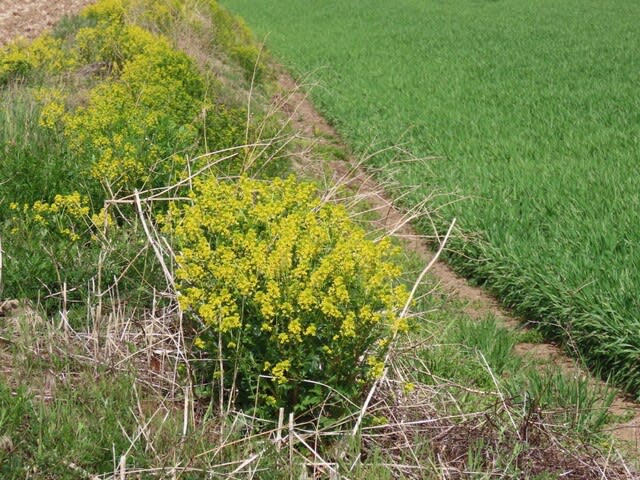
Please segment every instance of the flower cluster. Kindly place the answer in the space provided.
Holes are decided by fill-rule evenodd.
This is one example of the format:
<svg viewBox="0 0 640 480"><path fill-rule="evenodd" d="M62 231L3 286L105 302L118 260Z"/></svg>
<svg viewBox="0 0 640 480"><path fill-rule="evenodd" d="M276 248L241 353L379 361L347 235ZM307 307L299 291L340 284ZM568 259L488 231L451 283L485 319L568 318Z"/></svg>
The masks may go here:
<svg viewBox="0 0 640 480"><path fill-rule="evenodd" d="M217 354L239 369L240 401L262 401L273 406L295 405L299 408L309 407L309 392L318 390L308 380L324 383L349 396L358 396L365 382L381 373L381 359L390 338L396 331L407 329L406 319L399 318L398 311L407 299L405 288L398 284L399 268L391 261L396 252L387 240L376 243L367 240L365 231L354 224L342 206L321 203L313 184L298 183L292 178L265 183L247 178L225 183L212 178L197 183L190 204L173 207L163 220L166 231L172 233L180 249L178 258L179 301L183 309L202 321L203 331L198 338L198 346L214 354L221 344L223 351ZM259 375L267 376L257 392Z"/></svg>
<svg viewBox="0 0 640 480"><path fill-rule="evenodd" d="M16 203L10 203L10 210L17 211L12 220L14 226L12 232L15 236L20 230L18 223L34 223L46 228L48 234L56 234L73 242L79 242L82 234L87 232L92 224L88 199L76 192L66 195L56 195L53 202L49 203L41 201L36 201L31 205L25 204L21 207Z"/></svg>
<svg viewBox="0 0 640 480"><path fill-rule="evenodd" d="M28 291L33 288L32 283L39 284L46 282L46 287L49 292L60 292L66 287L66 299L70 302L78 301L83 297L78 287L84 285L94 272L99 250L99 236L105 227L95 224L92 218L89 200L77 191L66 195L56 195L51 202L42 201L20 204L13 202L9 204L9 216L2 226L6 229L10 255L7 265L9 272L29 273L9 284L21 294L23 289ZM55 298L43 300L43 308L55 307ZM97 215L94 221L109 221ZM9 277L12 282L15 275Z"/></svg>
<svg viewBox="0 0 640 480"><path fill-rule="evenodd" d="M0 198L4 193L5 203L0 202L0 233L12 234L11 244L6 246L2 291L9 295L35 297L45 290L57 292L64 283L79 293L95 274L96 258L100 259L103 278L116 278L120 285L135 285L136 292L151 291L158 281L154 263L140 254L146 240L132 225L129 205L111 209L111 215L100 209L106 198L129 194L134 190L171 185L212 162L211 157L203 154L242 144L255 138L243 102L215 77L215 71L200 72L197 62L175 48L172 39L179 43L185 30L197 27L197 58L205 64L208 49L218 55L210 7L215 1L189 2L182 0L98 0L82 11L80 18L30 42L21 40L0 49L0 89L8 82L16 82L17 100L27 99L29 108L16 109L17 124L24 125L33 149L8 141L8 153L26 151L2 164L9 182L0 182ZM80 191L83 215L79 218L69 202L69 192ZM223 173L237 172L240 158ZM220 18L233 18L219 9ZM233 28L233 22L226 22L223 29ZM154 208L165 209L159 202Z"/></svg>
<svg viewBox="0 0 640 480"><path fill-rule="evenodd" d="M97 26L81 28L76 35L74 49L74 54L82 64L104 63L113 71L120 71L124 64L137 55L143 54L147 46L153 43L154 39L152 34L139 26L126 24L123 16L120 18L114 14L98 21ZM96 6L102 5L99 2Z"/></svg>
<svg viewBox="0 0 640 480"><path fill-rule="evenodd" d="M64 116L64 131L73 152L79 157L86 156L95 158L90 172L94 178L108 185L111 191L130 191L150 182L155 185L167 180L177 167L172 162L176 157L171 155L190 146L196 141L198 131L192 124L199 112L204 92L203 81L193 62L184 54L173 49L165 38L152 36L146 31L140 42L140 52L122 64L120 78L98 85L91 93L88 105Z"/></svg>
<svg viewBox="0 0 640 480"><path fill-rule="evenodd" d="M76 191L66 195L58 194L50 201L37 201L30 203L11 202L8 206L8 217L1 226L6 233L11 255L7 263L10 272L29 273L22 278L12 274L10 279L16 278L16 284L10 283L17 296L47 290L50 294L60 292L66 288L66 301L71 303L80 302L86 299L86 288L89 283L100 289L106 286L100 282L110 282L115 278L122 289L121 298L136 297L144 293L149 278L157 278L157 271L154 263L149 267L149 258L144 251L145 235L118 222L112 213L115 209L107 207L97 209L93 207L89 198ZM59 308L56 294L42 301L43 308L53 313Z"/></svg>
<svg viewBox="0 0 640 480"><path fill-rule="evenodd" d="M41 71L47 74L55 74L71 68L75 65L75 59L65 54L62 48L62 41L54 38L50 35L45 34L28 43L20 39L0 49L0 87L15 78L23 77L35 71Z"/></svg>
<svg viewBox="0 0 640 480"><path fill-rule="evenodd" d="M57 130L59 127L66 112L65 101L66 103L66 95L60 88L42 88L34 93L35 99L42 104L38 124L42 128L53 130Z"/></svg>

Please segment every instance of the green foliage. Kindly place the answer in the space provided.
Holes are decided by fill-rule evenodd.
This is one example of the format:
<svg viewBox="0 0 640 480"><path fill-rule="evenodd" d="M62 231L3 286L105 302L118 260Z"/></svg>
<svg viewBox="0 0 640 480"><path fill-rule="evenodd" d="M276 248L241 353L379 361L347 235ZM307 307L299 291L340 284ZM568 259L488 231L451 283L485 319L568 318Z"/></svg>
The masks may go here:
<svg viewBox="0 0 640 480"><path fill-rule="evenodd" d="M91 175L97 180L107 185L111 192L131 192L137 187L162 185L175 178L178 168L172 163L180 157L171 156L176 152L183 152L196 142L198 133L193 121L198 113L204 94L203 81L192 61L185 55L172 49L166 40L153 37L141 53L123 65L120 79L101 84L92 91L88 105L80 108L64 117L64 131L73 152L79 158L86 157L96 159L90 167Z"/></svg>
<svg viewBox="0 0 640 480"><path fill-rule="evenodd" d="M135 19L135 22L148 29L157 33L162 33L169 34L178 22L182 20L186 17L186 4L181 0L164 0L160 1L154 0L131 0L128 9L129 16ZM194 9L191 5L187 8Z"/></svg>
<svg viewBox="0 0 640 480"><path fill-rule="evenodd" d="M522 369L522 361L515 355L513 348L516 342L515 335L507 329L496 324L495 318L490 317L478 320L463 317L446 324L443 331L438 330L444 326L439 325L436 332L431 334L437 339L437 345L425 349L419 353L419 357L424 361L430 372L436 379L421 376L420 380L427 383L437 383L439 378L445 378L466 386L489 390L495 389L494 379L491 373L497 377L512 375Z"/></svg>
<svg viewBox="0 0 640 480"><path fill-rule="evenodd" d="M599 386L587 377L571 375L538 359L525 356L516 352L513 346L524 337L501 325L491 316L478 320L459 315L460 305L445 306L434 304L432 298L423 300L416 308L436 311L422 322L416 322L418 338L432 338L435 342L416 353L418 361L405 369L410 372L408 382L432 384L442 386L444 382L451 382L451 393L456 400L456 407L466 412L477 412L479 408L493 408L495 399L470 392L468 388L489 392L500 391L505 399L521 414L523 423L539 415L547 416L547 423L567 426L576 434L586 439L595 435L610 421L608 410L614 397L614 390Z"/></svg>
<svg viewBox="0 0 640 480"><path fill-rule="evenodd" d="M522 402L526 411L532 413L539 411L550 411L558 422L569 425L572 430L581 433L591 433L598 432L605 426L609 419L608 410L615 396L615 391L608 388L598 388L587 378L579 378L571 377L554 369L549 368L542 370L531 369L506 382L507 389L512 397Z"/></svg>
<svg viewBox="0 0 640 480"><path fill-rule="evenodd" d="M67 196L57 195L54 201L50 204L38 201L32 205L12 203L9 208L14 212L5 225L8 231L7 241L12 245L11 256L6 263L7 277L6 287L11 291L16 289L26 291L36 288L42 279L56 279L46 284L57 292L61 291L65 282L72 288L76 286L78 280L86 278L87 269L93 270L97 259L94 249L90 248L92 233L87 198L82 198L78 192ZM29 252L33 245L42 245L45 256ZM70 266L77 267L68 270ZM20 263L15 263L18 258Z"/></svg>
<svg viewBox="0 0 640 480"><path fill-rule="evenodd" d="M223 47L226 52L243 67L247 79L255 78L258 83L263 80L267 70L264 56L256 45L251 32L242 19L231 15L228 11L221 7L217 0L210 0L210 10L214 24L215 34L215 42Z"/></svg>
<svg viewBox="0 0 640 480"><path fill-rule="evenodd" d="M91 92L88 105L63 116L64 131L72 150L77 157L95 159L90 167L91 176L105 184L110 192L130 192L144 186L157 186L175 178L181 166L176 167L173 162L181 160L173 153L185 151L197 141L197 129L193 124L204 96L204 82L194 63L184 54L173 49L166 38L155 36L135 25L126 24L124 18L125 11L122 2L101 2L85 10L84 15L98 20L97 27L84 27L76 35L76 51L85 62L106 62L113 65L120 74L118 78L100 84Z"/></svg>
<svg viewBox="0 0 640 480"><path fill-rule="evenodd" d="M106 62L113 70L120 70L124 64L135 56L144 53L149 46L154 44L157 39L149 30L160 32L165 32L172 23L180 4L179 0L157 2L146 0L103 0L85 8L79 16L90 24L75 31L75 55L85 63Z"/></svg>
<svg viewBox="0 0 640 480"><path fill-rule="evenodd" d="M407 296L404 288L396 284L400 270L391 262L394 251L386 240L375 244L367 240L364 231L354 225L342 207L321 202L312 184L299 184L292 178L266 183L242 177L237 183L226 183L213 178L198 182L189 205L174 206L169 217L164 220L179 249L177 274L181 307L200 323L201 329L193 345L215 357L213 378L223 378L225 388L238 388L236 402L243 407L257 406L266 412L281 407L303 412L320 404L330 392L320 384L325 384L351 400L357 400L365 383L381 374L382 360L391 336L407 328L406 320L397 316Z"/></svg>
<svg viewBox="0 0 640 480"><path fill-rule="evenodd" d="M462 320L456 324L451 336L452 340L478 352L483 358L481 363L490 368L497 375L502 375L507 368L513 369L513 362L519 363L513 354L513 348L516 343L515 335L504 327L498 326L494 318L490 317L480 320L476 320L468 319Z"/></svg>
<svg viewBox="0 0 640 480"><path fill-rule="evenodd" d="M8 47L2 52L2 56L0 62L0 84L6 84L10 79L21 76L23 77L33 69L33 63L25 52L19 48L18 44L14 43Z"/></svg>
<svg viewBox="0 0 640 480"><path fill-rule="evenodd" d="M9 203L32 203L38 200L51 201L56 194L68 192L69 182L76 182L80 177L81 166L69 156L65 143L57 130L40 127L42 104L34 97L41 97L44 102L55 102L48 93L35 91L21 86L14 85L0 90L0 155L2 155L2 170L4 179L0 184L0 222L7 218Z"/></svg>
<svg viewBox="0 0 640 480"><path fill-rule="evenodd" d="M151 33L135 25L128 25L109 22L99 22L96 27L84 27L78 30L76 37L75 53L82 64L105 63L113 70L118 71L123 67L124 63L137 55L144 54L145 48L154 43L154 38Z"/></svg>
<svg viewBox="0 0 640 480"><path fill-rule="evenodd" d="M208 153L254 140L260 132L248 123L246 108L230 101L220 82L206 80L193 59L173 47L167 36L151 33L179 27L174 22L186 22L190 13L181 1L152 2L145 0L104 0L87 7L78 18L68 20L55 31L55 37L44 35L31 43L17 42L0 53L0 70L7 85L0 92L0 151L3 155L3 173L7 181L0 182L0 236L3 241L4 267L1 289L3 296L47 299L46 310L55 311L65 283L70 303L83 298L89 285L105 289L104 281L118 281L122 297L137 297L153 290L161 278L149 257L151 253L131 207L119 206L110 210L111 224L96 226L91 218L104 216L104 201L140 190L173 184L213 159ZM57 205L57 199L77 194L87 212L75 217L67 212L35 211ZM226 174L242 172L247 151L223 169ZM151 30L144 29L134 22L140 21ZM152 29L154 20L165 22ZM260 113L256 109L254 117L259 122ZM56 219L43 217L55 213ZM201 162L194 159L205 153ZM67 228L74 236L63 233Z"/></svg>
<svg viewBox="0 0 640 480"><path fill-rule="evenodd" d="M207 145L217 146L226 148L243 145L246 140L246 131L245 120L247 116L246 109L238 107L230 107L223 104L214 104L205 109L206 118L205 123Z"/></svg>
<svg viewBox="0 0 640 480"><path fill-rule="evenodd" d="M365 9L358 0L325 1L310 12L303 1L256 2L251 0L225 0L221 3L244 15L259 35L268 35L269 46L298 74L313 72L313 81L323 86L310 93L317 104L358 152L398 143L418 157L439 156L428 163L388 163L386 156L379 159L402 185L420 186L406 201L415 204L435 190L460 193L466 200L450 204L441 212L444 218L456 217L462 229L477 236L455 239L448 247L462 254L448 257L461 271L491 286L499 296L525 316L538 320L555 336L566 340L570 334L591 366L613 376L632 393L640 393L639 355L640 225L637 173L640 92L636 79L640 76L638 22L640 3L634 0L617 0L609 9L597 0L551 0L483 2L463 0L457 2L372 0ZM423 233L432 234L432 224L424 222Z"/></svg>
<svg viewBox="0 0 640 480"><path fill-rule="evenodd" d="M157 372L149 374L136 359L148 345L120 341L123 330L116 326L106 337L124 349L117 357L110 356L109 364L104 364L85 349L94 342L70 340L48 321L40 320L27 314L24 318L19 315L6 322L0 321L2 375L0 379L0 478L10 480L47 480L51 479L74 480L91 476L107 477L119 471L119 459L125 455L127 474L133 474L138 469L146 474L169 476L177 472L181 479L197 480L214 473L227 477L242 461L259 451L264 457L261 462L262 468L279 471L288 452L277 453L267 434L258 439L246 437L246 424L226 418L204 418L196 413L186 425L182 406L185 400L181 388L170 394L161 376L159 391ZM127 356L126 344L131 346L132 354ZM146 323L139 328L147 328L150 324ZM142 350L135 351L134 344ZM182 382L182 377L172 380Z"/></svg>
<svg viewBox="0 0 640 480"><path fill-rule="evenodd" d="M73 58L66 56L62 49L62 41L47 34L45 34L28 43L22 40L18 40L0 49L0 87L12 81L39 73L43 75L54 75L72 67L75 63Z"/></svg>
<svg viewBox="0 0 640 480"><path fill-rule="evenodd" d="M234 146L256 137L253 125L245 126L246 108L229 104L196 72L193 62L170 48L168 39L199 3L176 0L101 1L56 31L55 50L72 59L61 77L48 61L7 68L8 87L0 91L0 148L4 178L0 183L0 233L3 251L3 278L8 296L38 292L58 294L66 282L69 303L82 300L89 282L101 296L116 295L125 303L137 287L151 289L161 277L148 257L150 250L130 207L118 203L102 210L106 186L125 192L182 178L187 161L196 169L212 157L191 158L212 149ZM396 314L407 296L399 286L395 252L387 243L371 244L340 207L322 204L311 185L299 185L291 179L269 183L243 178L236 183L211 179L197 182L191 200L175 205L164 217L166 228L180 244L177 271L184 306L198 331L192 343L208 366L204 380L221 386L218 395L228 395L247 411L257 404L261 415L283 405L303 414L336 392L356 401L366 383L379 376L389 337L407 326ZM309 476L307 454L288 464L289 449L277 449L268 432L257 439L243 415L227 418L203 416L196 400L194 417L182 418L190 398L153 396L116 369L142 356L133 345L125 362L110 358L108 371L92 361L82 369L80 364L101 336L82 344L85 336L42 338L30 333L24 344L5 332L13 320L2 322L0 362L6 359L5 345L22 345L2 376L17 375L10 383L28 385L31 393L0 384L0 476L7 479L105 477L114 473L113 461L126 452L128 473L186 478L242 475L242 466L266 479ZM508 393L533 413L540 404L551 411L560 404L567 416L554 417L588 431L606 418L594 412L586 421L577 405L600 406L588 385L562 384L562 378L528 376L511 354L514 338L489 319L476 323L464 320L452 325L440 311L425 326L438 328L415 339L422 346L427 338L439 341L408 370L402 396L412 393L425 365L453 382L439 385L455 400L455 416L494 397L474 394L473 387L495 389L489 367L502 387L509 378ZM402 452L363 448L360 438L348 435L349 452L315 444L320 454L357 478L394 476L388 465L418 460L425 476L438 469L436 456L427 446ZM244 70L251 73L257 50L228 45L224 49L246 59ZM469 451L469 469L486 468L480 443ZM98 161L111 149L122 176ZM38 387L50 374L56 378L55 387L43 397ZM384 431L385 416L373 418L373 438ZM505 464L517 463L522 446L504 454ZM240 164L258 156L250 147L239 153ZM98 62L109 63L108 71L86 74ZM419 431L408 424L408 438L422 442ZM335 394L321 414L333 413ZM117 289L99 285L116 277ZM80 353L65 350L80 341ZM70 315L87 319L83 310ZM141 111L131 106L134 94ZM93 144L91 134L105 141ZM15 50L30 61L26 50ZM322 466L313 475L327 473Z"/></svg>
<svg viewBox="0 0 640 480"><path fill-rule="evenodd" d="M121 25L125 23L125 17L129 0L102 0L84 8L81 13L81 17L87 18L95 24L99 23Z"/></svg>
<svg viewBox="0 0 640 480"><path fill-rule="evenodd" d="M64 15L53 27L52 32L52 36L57 39L63 41L63 45L67 45L67 41L74 39L76 34L81 28L95 25L95 22L85 16L75 15Z"/></svg>
<svg viewBox="0 0 640 480"><path fill-rule="evenodd" d="M69 385L56 390L56 399L49 404L42 400L34 399L21 388L14 395L4 382L0 379L0 437L3 444L0 448L0 473L3 479L44 478L77 478L78 471L71 468L70 464L97 472L113 472L113 452L123 453L129 451L128 461L130 465L145 467L144 445L139 442L131 443L128 435L134 436L137 425L135 416L136 402L130 379L126 377L96 379L84 372L77 380L82 382L82 389Z"/></svg>
<svg viewBox="0 0 640 480"><path fill-rule="evenodd" d="M37 201L32 204L10 203L9 208L11 214L4 223L5 240L8 245L4 248L9 254L4 262L3 290L15 296L28 296L41 292L40 303L50 314L59 309L62 302L67 309L85 301L89 284L99 294L105 291L114 279L118 279L119 297L117 301L147 300L162 277L155 261L149 261L153 253L146 250L146 238L135 220L118 224L111 213L105 208L93 212L88 198L76 192L66 195L56 195L51 203Z"/></svg>
<svg viewBox="0 0 640 480"><path fill-rule="evenodd" d="M19 470L23 459L13 453L17 449L22 449L25 442L24 434L28 427L27 421L31 412L31 405L29 400L23 389L20 389L14 393L3 381L0 381L0 473L3 478L8 478L11 473Z"/></svg>

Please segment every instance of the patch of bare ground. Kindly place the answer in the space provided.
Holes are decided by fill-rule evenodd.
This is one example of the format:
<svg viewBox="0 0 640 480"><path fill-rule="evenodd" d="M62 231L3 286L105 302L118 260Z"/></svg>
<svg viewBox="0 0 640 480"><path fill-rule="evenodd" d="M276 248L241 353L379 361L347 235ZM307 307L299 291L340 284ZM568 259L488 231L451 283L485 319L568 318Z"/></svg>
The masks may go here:
<svg viewBox="0 0 640 480"><path fill-rule="evenodd" d="M66 15L76 13L83 7L93 2L89 0L0 0L0 46L17 37L33 38L44 31L51 29L56 22Z"/></svg>
<svg viewBox="0 0 640 480"><path fill-rule="evenodd" d="M400 210L385 193L383 188L352 157L344 161L332 161L329 166L335 179L349 178L349 183L358 193L366 197L372 209L379 213L379 219L376 226L387 230L394 228L394 235L401 239L407 248L428 263L435 255L423 237L417 234L408 219L407 213ZM480 318L492 315L505 326L514 329L521 329L524 322L501 307L497 300L483 289L472 286L445 264L439 261L433 264L430 272L438 281L440 289L465 303L465 313L472 318ZM311 141L322 142L326 139L344 146L335 130L317 111L308 99L304 89L293 80L283 69L278 67L278 80L283 92L287 92L284 110L288 115L294 129L309 137ZM609 412L626 420L610 427L614 437L622 441L636 456L640 456L640 405L628 399L622 394L617 394ZM516 346L516 352L522 356L550 363L565 373L582 378L587 377L595 384L604 386L603 382L590 375L582 366L580 362L567 356L560 347L552 344L536 344L522 343ZM302 165L302 168L318 168L313 165ZM586 476L574 478L591 478Z"/></svg>

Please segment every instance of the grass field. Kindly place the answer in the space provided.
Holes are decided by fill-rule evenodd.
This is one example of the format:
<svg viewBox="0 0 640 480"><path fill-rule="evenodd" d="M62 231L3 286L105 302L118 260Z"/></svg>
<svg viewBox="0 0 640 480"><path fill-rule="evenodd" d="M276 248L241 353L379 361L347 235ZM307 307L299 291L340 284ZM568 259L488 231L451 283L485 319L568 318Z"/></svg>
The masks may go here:
<svg viewBox="0 0 640 480"><path fill-rule="evenodd" d="M450 257L455 266L494 289L516 311L540 322L549 335L573 339L590 364L604 375L611 375L636 395L640 390L640 194L640 5L636 0L500 1L371 0L364 5L356 0L314 2L313 6L302 0L267 1L225 0L224 4L242 16L286 65L299 75L309 75L321 85L312 92L314 102L358 151L402 142L416 156L440 158L402 166L395 177L401 184L421 186L409 200L414 203L434 189L458 193L466 199L445 209L445 218L456 216L464 232L478 234L474 242L455 241L452 248L465 254ZM389 158L379 157L379 164L389 164Z"/></svg>

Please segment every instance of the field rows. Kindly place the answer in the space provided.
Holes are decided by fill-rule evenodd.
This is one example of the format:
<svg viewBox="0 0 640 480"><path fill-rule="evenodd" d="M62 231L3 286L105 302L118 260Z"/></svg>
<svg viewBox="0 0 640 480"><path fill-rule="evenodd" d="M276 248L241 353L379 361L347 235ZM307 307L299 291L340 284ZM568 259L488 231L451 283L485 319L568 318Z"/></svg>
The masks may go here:
<svg viewBox="0 0 640 480"><path fill-rule="evenodd" d="M394 176L401 184L421 186L407 201L413 204L434 190L459 193L464 199L444 209L443 223L455 215L464 232L476 234L473 242L459 240L451 247L464 255L451 255L450 261L467 274L488 285L519 312L539 322L550 335L575 341L588 362L605 376L613 375L634 394L640 392L640 296L640 54L640 3L628 0L554 2L550 0L485 2L466 0L447 2L408 0L359 2L355 0L327 1L310 6L304 1L253 2L249 0L225 0L225 5L243 16L268 45L295 73L320 83L311 94L319 108L359 152L402 143L416 156L439 158L401 166ZM391 159L381 155L376 162L391 167Z"/></svg>

